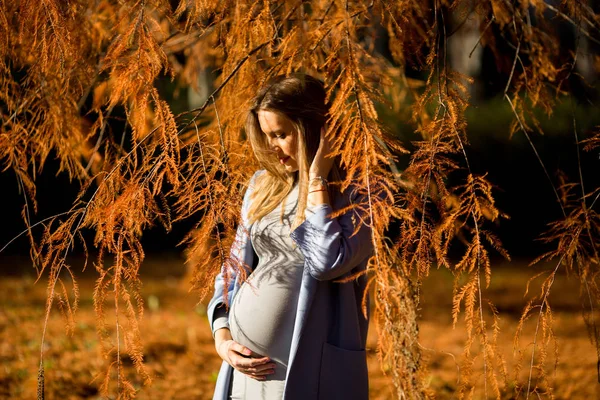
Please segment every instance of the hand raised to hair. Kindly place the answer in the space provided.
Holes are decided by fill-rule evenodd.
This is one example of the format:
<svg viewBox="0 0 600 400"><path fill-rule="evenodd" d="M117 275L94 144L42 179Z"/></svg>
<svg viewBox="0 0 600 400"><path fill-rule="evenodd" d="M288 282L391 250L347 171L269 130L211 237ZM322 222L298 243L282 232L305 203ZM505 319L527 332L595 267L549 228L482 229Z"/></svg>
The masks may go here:
<svg viewBox="0 0 600 400"><path fill-rule="evenodd" d="M319 147L312 163L309 170L309 178L313 178L319 176L326 178L328 175L332 167L334 162L334 158L330 156L331 152L331 148L329 140L326 136L327 127L323 127L321 130Z"/></svg>

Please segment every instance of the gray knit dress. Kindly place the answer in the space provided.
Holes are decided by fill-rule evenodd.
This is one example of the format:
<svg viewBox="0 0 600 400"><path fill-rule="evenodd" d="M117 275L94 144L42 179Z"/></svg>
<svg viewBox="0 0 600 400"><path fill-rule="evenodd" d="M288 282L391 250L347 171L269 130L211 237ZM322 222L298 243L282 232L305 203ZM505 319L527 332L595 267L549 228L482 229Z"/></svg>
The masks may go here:
<svg viewBox="0 0 600 400"><path fill-rule="evenodd" d="M230 330L234 340L260 355L269 357L276 365L274 374L268 375L266 381L257 381L234 369L231 399L260 400L282 399L299 294L302 276L304 257L290 237L290 227L295 217L298 197L298 186L296 185L285 200L285 207L282 219L281 204L267 215L253 224L250 232L252 244L259 261L255 269L241 286L232 303L229 318Z"/></svg>

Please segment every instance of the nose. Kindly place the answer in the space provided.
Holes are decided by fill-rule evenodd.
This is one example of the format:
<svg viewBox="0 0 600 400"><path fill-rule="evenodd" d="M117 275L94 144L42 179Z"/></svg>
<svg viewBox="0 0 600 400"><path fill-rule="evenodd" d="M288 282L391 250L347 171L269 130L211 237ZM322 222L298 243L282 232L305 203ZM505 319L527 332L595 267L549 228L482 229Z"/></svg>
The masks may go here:
<svg viewBox="0 0 600 400"><path fill-rule="evenodd" d="M277 146L275 137L269 137L268 140L268 145L270 149L274 151L274 149L275 151Z"/></svg>

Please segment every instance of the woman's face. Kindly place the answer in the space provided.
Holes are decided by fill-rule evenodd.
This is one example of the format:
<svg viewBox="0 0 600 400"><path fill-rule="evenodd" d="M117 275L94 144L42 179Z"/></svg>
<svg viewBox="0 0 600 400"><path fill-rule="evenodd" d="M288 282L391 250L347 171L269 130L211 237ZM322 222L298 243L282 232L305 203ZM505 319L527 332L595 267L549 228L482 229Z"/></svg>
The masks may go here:
<svg viewBox="0 0 600 400"><path fill-rule="evenodd" d="M278 158L279 163L283 165L288 172L294 172L298 170L296 145L297 141L295 128L293 124L289 119L282 115L268 110L258 110L257 115L261 130L266 135L269 148L274 151L274 155Z"/></svg>

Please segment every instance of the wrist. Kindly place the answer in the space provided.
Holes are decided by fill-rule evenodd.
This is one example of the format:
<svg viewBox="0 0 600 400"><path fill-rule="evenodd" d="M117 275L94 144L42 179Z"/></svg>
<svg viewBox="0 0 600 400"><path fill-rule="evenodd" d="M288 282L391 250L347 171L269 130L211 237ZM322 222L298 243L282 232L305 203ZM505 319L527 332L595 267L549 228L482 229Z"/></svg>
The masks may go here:
<svg viewBox="0 0 600 400"><path fill-rule="evenodd" d="M309 193L314 190L323 189L327 190L328 188L328 183L327 178L321 175L316 175L314 176L309 176L309 180L308 185Z"/></svg>
<svg viewBox="0 0 600 400"><path fill-rule="evenodd" d="M320 177L327 178L328 173L324 173L318 170L313 170L309 171L309 180Z"/></svg>
<svg viewBox="0 0 600 400"><path fill-rule="evenodd" d="M228 340L232 340L232 337L229 329L227 328L221 328L214 332L215 346L217 347L221 345L224 342Z"/></svg>

